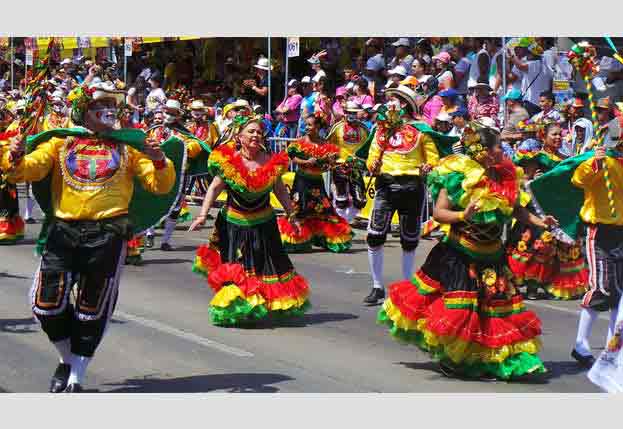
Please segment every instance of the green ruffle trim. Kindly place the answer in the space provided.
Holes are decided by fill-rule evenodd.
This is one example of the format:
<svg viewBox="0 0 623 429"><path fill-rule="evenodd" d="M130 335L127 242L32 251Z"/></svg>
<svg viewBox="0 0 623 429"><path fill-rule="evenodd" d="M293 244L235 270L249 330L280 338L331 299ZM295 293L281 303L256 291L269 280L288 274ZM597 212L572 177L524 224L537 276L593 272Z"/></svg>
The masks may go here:
<svg viewBox="0 0 623 429"><path fill-rule="evenodd" d="M18 236L14 236L16 237L10 239L6 239L0 240L0 245L12 245L16 244L19 240L23 239L25 237L22 235Z"/></svg>
<svg viewBox="0 0 623 429"><path fill-rule="evenodd" d="M282 310L268 311L264 305L251 306L245 299L238 297L225 308L210 306L209 310L213 324L225 327L248 326L260 320L270 317L279 320L301 317L312 307L308 300L307 300L299 307Z"/></svg>
<svg viewBox="0 0 623 429"><path fill-rule="evenodd" d="M528 163L533 161L537 163L547 171L551 170L559 164L559 161L556 161L549 157L546 153L540 152L534 155L530 153L525 153L519 152L513 156L512 160L514 164L520 166L524 167Z"/></svg>
<svg viewBox="0 0 623 429"><path fill-rule="evenodd" d="M142 256L138 255L134 256L127 256L126 259L125 264L128 265L133 265L137 266L142 264L143 258L142 260Z"/></svg>
<svg viewBox="0 0 623 429"><path fill-rule="evenodd" d="M185 213L177 218L177 223L184 223L188 222L192 220L192 213L189 211Z"/></svg>
<svg viewBox="0 0 623 429"><path fill-rule="evenodd" d="M434 201L436 201L441 190L446 189L449 199L453 206L463 208L460 204L461 199L465 193L462 184L465 178L464 174L457 172L453 172L448 174L442 175L433 170L427 177L427 183ZM513 217L505 215L498 210L493 211L480 212L472 216L472 223L486 224L490 224L494 223L501 224L509 222Z"/></svg>
<svg viewBox="0 0 623 429"><path fill-rule="evenodd" d="M318 247L321 247L334 253L342 253L348 251L352 246L352 241L341 243L329 243L325 237L314 237L312 240L313 244ZM351 237L355 234L351 233Z"/></svg>
<svg viewBox="0 0 623 429"><path fill-rule="evenodd" d="M308 242L294 244L286 243L284 241L283 246L287 253L303 253L308 252L312 250L312 245L311 241L306 241Z"/></svg>
<svg viewBox="0 0 623 429"><path fill-rule="evenodd" d="M209 310L213 324L220 326L243 326L251 324L266 317L268 313L268 311L264 305L253 306L243 299L238 297L225 308L210 306Z"/></svg>
<svg viewBox="0 0 623 429"><path fill-rule="evenodd" d="M401 342L415 345L422 350L431 354L432 358L443 362L455 370L460 375L471 378L477 378L486 375L491 375L501 379L507 380L532 374L541 374L547 372L541 360L538 356L523 352L509 357L502 362L483 362L465 363L458 365L450 361L445 354L443 350L443 346L432 348L427 344L422 333L418 331L409 331L397 328L382 308L378 313L377 322L390 328L390 333L394 338Z"/></svg>

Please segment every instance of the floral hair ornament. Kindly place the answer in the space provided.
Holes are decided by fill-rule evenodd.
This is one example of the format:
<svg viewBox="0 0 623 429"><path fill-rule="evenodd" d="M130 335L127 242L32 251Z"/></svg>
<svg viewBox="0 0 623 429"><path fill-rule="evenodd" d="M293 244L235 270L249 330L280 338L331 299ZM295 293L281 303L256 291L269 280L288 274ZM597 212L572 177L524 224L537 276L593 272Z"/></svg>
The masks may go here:
<svg viewBox="0 0 623 429"><path fill-rule="evenodd" d="M462 142L468 156L478 162L482 162L487 155L487 148L481 141L480 130L487 127L476 121L470 121L466 127L462 138Z"/></svg>

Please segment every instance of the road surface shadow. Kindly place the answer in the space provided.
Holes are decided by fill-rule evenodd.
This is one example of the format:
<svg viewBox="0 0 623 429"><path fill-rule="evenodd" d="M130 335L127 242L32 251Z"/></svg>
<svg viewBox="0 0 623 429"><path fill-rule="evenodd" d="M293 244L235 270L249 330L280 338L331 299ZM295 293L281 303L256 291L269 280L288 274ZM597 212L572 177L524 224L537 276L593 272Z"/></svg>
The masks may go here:
<svg viewBox="0 0 623 429"><path fill-rule="evenodd" d="M0 319L0 331L5 332L17 334L34 333L39 331L39 324L34 318L30 317L31 318L11 319Z"/></svg>
<svg viewBox="0 0 623 429"><path fill-rule="evenodd" d="M309 313L297 318L290 319L268 318L264 319L257 322L252 325L239 327L242 329L247 329L251 330L256 329L298 328L328 323L348 320L359 319L358 315L347 313Z"/></svg>
<svg viewBox="0 0 623 429"><path fill-rule="evenodd" d="M225 391L229 393L278 393L280 389L272 384L293 380L293 378L282 374L264 373L234 373L232 374L216 374L164 379L150 377L125 380L123 383L109 383L104 386L122 386L104 393L201 393L215 391Z"/></svg>
<svg viewBox="0 0 623 429"><path fill-rule="evenodd" d="M548 379L555 379L560 378L566 376L584 374L588 372L588 370L584 368L580 367L576 361L569 359L571 360L565 361L548 361L544 362L544 365L548 371Z"/></svg>
<svg viewBox="0 0 623 429"><path fill-rule="evenodd" d="M530 375L511 380L491 379L482 379L458 375L446 376L440 369L438 362L434 361L429 361L425 362L397 362L407 368L415 370L422 370L429 371L436 374L436 377L430 377L436 379L459 380L467 382L482 383L509 383L532 384L537 385L548 384L551 377L552 379L550 371L544 374Z"/></svg>
<svg viewBox="0 0 623 429"><path fill-rule="evenodd" d="M191 263L194 261L187 259L178 259L174 258L172 259L143 259L141 266L150 265L165 265L176 264L187 263Z"/></svg>
<svg viewBox="0 0 623 429"><path fill-rule="evenodd" d="M30 239L23 239L18 241L15 245L32 245L36 244L36 240L34 239L28 238Z"/></svg>
<svg viewBox="0 0 623 429"><path fill-rule="evenodd" d="M33 277L29 276L26 276L16 275L5 272L0 272L0 278L20 279L30 279Z"/></svg>

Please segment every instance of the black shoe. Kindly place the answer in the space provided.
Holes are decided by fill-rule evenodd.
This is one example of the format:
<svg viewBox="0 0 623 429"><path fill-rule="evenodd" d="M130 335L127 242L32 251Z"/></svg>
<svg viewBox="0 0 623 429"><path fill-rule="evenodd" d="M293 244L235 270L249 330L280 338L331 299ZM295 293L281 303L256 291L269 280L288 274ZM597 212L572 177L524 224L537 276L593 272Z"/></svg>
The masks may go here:
<svg viewBox="0 0 623 429"><path fill-rule="evenodd" d="M82 393L83 391L82 385L75 383L73 384L68 385L64 392L67 393Z"/></svg>
<svg viewBox="0 0 623 429"><path fill-rule="evenodd" d="M160 247L160 250L165 251L171 251L173 250L172 246L168 243L162 243Z"/></svg>
<svg viewBox="0 0 623 429"><path fill-rule="evenodd" d="M147 235L145 239L145 248L153 248L154 244L154 236L148 235Z"/></svg>
<svg viewBox="0 0 623 429"><path fill-rule="evenodd" d="M538 288L532 287L528 287L527 290L527 299L530 300L538 300L539 298L538 292Z"/></svg>
<svg viewBox="0 0 623 429"><path fill-rule="evenodd" d="M49 391L51 393L58 393L62 392L66 389L69 376L70 376L70 370L71 368L69 364L59 363L51 380Z"/></svg>
<svg viewBox="0 0 623 429"><path fill-rule="evenodd" d="M456 376L456 372L455 369L448 365L440 361L439 365L439 369L442 374L447 377L452 378Z"/></svg>
<svg viewBox="0 0 623 429"><path fill-rule="evenodd" d="M25 220L25 223L28 224L35 224L38 222L33 218L29 218Z"/></svg>
<svg viewBox="0 0 623 429"><path fill-rule="evenodd" d="M364 299L364 303L369 304L377 304L379 300L383 300L385 297L385 293L384 289L377 288L373 288L369 295Z"/></svg>
<svg viewBox="0 0 623 429"><path fill-rule="evenodd" d="M586 356L582 355L578 352L574 348L571 353L571 356L578 362L580 366L584 368L589 369L592 367L595 362L595 358L591 355Z"/></svg>

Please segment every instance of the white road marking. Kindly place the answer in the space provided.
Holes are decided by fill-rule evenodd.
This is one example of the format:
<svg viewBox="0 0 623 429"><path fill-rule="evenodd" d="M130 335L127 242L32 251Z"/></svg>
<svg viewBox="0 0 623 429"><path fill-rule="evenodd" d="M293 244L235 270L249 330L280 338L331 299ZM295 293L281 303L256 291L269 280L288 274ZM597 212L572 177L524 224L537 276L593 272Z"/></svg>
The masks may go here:
<svg viewBox="0 0 623 429"><path fill-rule="evenodd" d="M530 306L534 306L553 310L570 314L579 315L580 309L576 310L562 307L557 307L549 304L524 300L525 303ZM598 318L602 320L609 321L609 317L605 314L600 312Z"/></svg>
<svg viewBox="0 0 623 429"><path fill-rule="evenodd" d="M166 324L150 319L145 318L121 311L117 311L113 314L115 318L121 318L150 328L191 342L200 345L239 357L253 357L254 355L250 352L234 347L226 345L192 333L183 331Z"/></svg>

